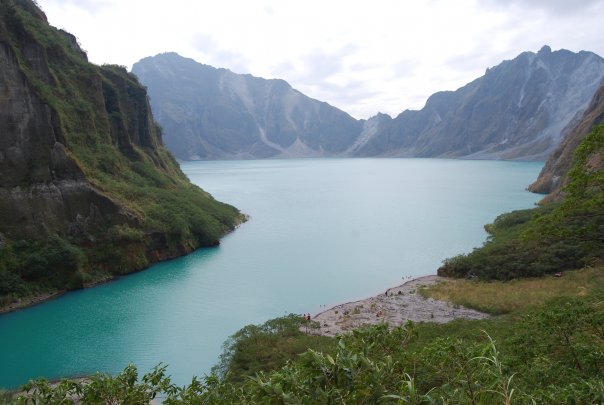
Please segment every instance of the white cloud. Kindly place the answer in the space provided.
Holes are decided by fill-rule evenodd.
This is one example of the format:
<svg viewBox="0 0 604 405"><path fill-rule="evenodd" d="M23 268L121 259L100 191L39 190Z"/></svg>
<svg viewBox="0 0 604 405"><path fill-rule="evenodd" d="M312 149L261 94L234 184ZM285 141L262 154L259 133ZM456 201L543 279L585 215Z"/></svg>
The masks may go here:
<svg viewBox="0 0 604 405"><path fill-rule="evenodd" d="M566 16L572 14L584 15L587 10L601 8L602 4L602 0L575 0L571 1L565 0L509 0L505 1L497 0L480 0L480 3L489 8L502 9L507 9L514 8L522 12L524 10L539 10L550 15L561 15Z"/></svg>
<svg viewBox="0 0 604 405"><path fill-rule="evenodd" d="M441 90L454 90L483 74L485 69L526 51L537 51L546 43L554 49L589 50L604 56L603 0L546 0L501 2L497 0L426 0L419 2L404 2L397 0L377 0L366 2L307 0L303 2L272 0L223 0L219 2L180 0L168 2L152 2L141 0L38 0L52 24L76 35L94 63L114 63L130 66L141 58L168 51L174 51L203 63L266 78L282 78L307 95L334 105L359 118L366 118L380 111L395 115L406 109L420 109L431 94Z"/></svg>
<svg viewBox="0 0 604 405"><path fill-rule="evenodd" d="M203 33L200 33L195 35L192 41L193 49L201 53L204 57L205 63L217 67L227 66L233 71L237 73L248 73L248 62L245 56L234 51L229 50L222 46L213 38Z"/></svg>
<svg viewBox="0 0 604 405"><path fill-rule="evenodd" d="M60 7L66 10L73 9L80 9L89 13L95 13L101 10L106 7L110 7L111 5L110 1L100 0L45 0L44 4L50 5L54 7Z"/></svg>

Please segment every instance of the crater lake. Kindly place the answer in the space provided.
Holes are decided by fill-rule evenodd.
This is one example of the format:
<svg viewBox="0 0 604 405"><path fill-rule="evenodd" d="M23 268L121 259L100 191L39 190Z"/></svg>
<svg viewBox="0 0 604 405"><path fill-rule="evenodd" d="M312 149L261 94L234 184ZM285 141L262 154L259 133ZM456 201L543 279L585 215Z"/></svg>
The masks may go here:
<svg viewBox="0 0 604 405"><path fill-rule="evenodd" d="M15 387L34 377L56 378L101 372L116 373L132 362L143 374L159 363L168 364L168 372L179 385L189 383L193 375L202 376L218 361L224 340L243 326L291 313L316 313L333 305L378 294L410 277L434 274L443 260L482 245L487 235L482 227L503 212L530 207L542 197L524 190L537 176L543 163L430 159L302 159L296 160L224 161L185 162L180 165L189 178L221 201L232 204L249 216L249 220L223 239L217 248L201 249L185 257L154 265L149 269L97 287L72 292L42 304L0 316L0 387Z"/></svg>

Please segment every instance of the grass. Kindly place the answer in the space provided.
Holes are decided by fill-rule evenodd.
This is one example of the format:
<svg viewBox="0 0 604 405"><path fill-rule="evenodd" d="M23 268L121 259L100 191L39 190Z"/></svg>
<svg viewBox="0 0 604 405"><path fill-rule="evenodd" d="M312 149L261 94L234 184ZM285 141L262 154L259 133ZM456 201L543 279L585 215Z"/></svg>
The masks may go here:
<svg viewBox="0 0 604 405"><path fill-rule="evenodd" d="M589 295L593 290L604 287L604 266L596 266L596 267L564 272L562 277L546 276L540 278L518 279L504 282L500 281L477 281L462 279L451 279L435 285L425 287L419 291L422 296L445 301L495 315L521 312L544 305L550 299L560 297L579 297Z"/></svg>
<svg viewBox="0 0 604 405"><path fill-rule="evenodd" d="M0 403L11 403L9 402L13 400L13 394L12 392L1 389L0 390Z"/></svg>
<svg viewBox="0 0 604 405"><path fill-rule="evenodd" d="M474 344L483 344L488 340L485 331L498 342L502 350L512 353L515 343L509 341L515 334L519 323L532 311L546 310L554 299L574 298L583 299L598 293L604 286L604 265L592 268L565 272L560 278L549 276L503 282L499 281L489 282L451 279L439 284L422 288L417 292L424 296L447 301L493 314L503 315L482 320L471 320L459 319L446 324L422 323L414 325L414 339L409 340L408 347L409 353L419 352L427 345L442 337ZM229 370L231 381L239 383L259 371L277 370L288 361L294 361L308 348L323 352L330 352L336 345L337 339L320 336L307 335L299 331L299 317L291 316L272 320L261 326L249 325L233 336L225 346L226 354L223 358L223 371Z"/></svg>

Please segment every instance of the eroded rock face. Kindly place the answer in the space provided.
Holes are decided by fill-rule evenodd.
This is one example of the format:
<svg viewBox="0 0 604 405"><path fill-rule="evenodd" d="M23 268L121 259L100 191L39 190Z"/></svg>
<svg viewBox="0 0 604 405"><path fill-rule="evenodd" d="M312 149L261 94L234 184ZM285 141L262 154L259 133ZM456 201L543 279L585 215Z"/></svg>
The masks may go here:
<svg viewBox="0 0 604 405"><path fill-rule="evenodd" d="M544 201L556 200L560 199L562 195L561 189L567 182L566 176L572 165L574 151L585 137L596 126L604 122L604 86L601 86L594 96L588 108L565 129L563 141L550 157L547 161L538 178L534 183L530 185L529 190L538 193L549 194ZM593 162L594 167L602 168L602 162Z"/></svg>
<svg viewBox="0 0 604 405"><path fill-rule="evenodd" d="M0 148L0 227L7 236L15 238L48 236L54 234L85 235L102 225L126 220L128 216L124 209L100 192L87 182L82 171L66 150L56 114L36 93L21 70L13 49L5 42L0 42ZM36 60L31 66L50 83L52 79L42 51L33 42L23 53Z"/></svg>
<svg viewBox="0 0 604 405"><path fill-rule="evenodd" d="M143 59L133 66L133 71L148 88L155 115L164 130L164 140L168 148L179 158L184 160L228 158L309 157L332 156L344 153L354 142L362 130L364 124L344 112L323 102L309 98L296 90L283 80L267 80L249 75L243 75L201 64L173 53L167 53Z"/></svg>
<svg viewBox="0 0 604 405"><path fill-rule="evenodd" d="M405 111L391 121L384 121L374 136L369 138L354 151L355 156L377 156L460 157L474 159L545 160L561 141L561 132L578 113L584 111L604 77L604 60L595 54L588 52L575 53L564 50L554 52L548 47L544 47L538 53L526 52L487 71L484 76L453 92L436 93L428 99L425 107L419 111Z"/></svg>
<svg viewBox="0 0 604 405"><path fill-rule="evenodd" d="M149 89L155 114L165 131L166 146L183 160L222 158L310 157L322 156L359 157L441 157L545 161L561 140L561 132L577 114L583 112L604 78L604 59L590 52L551 51L550 47L543 47L538 53L526 52L487 71L484 76L455 91L440 92L431 96L422 110L414 111L406 110L395 118L380 114L368 120L356 120L336 108L309 98L293 89L283 80L266 80L204 65L172 53L145 58L134 65L133 71Z"/></svg>
<svg viewBox="0 0 604 405"><path fill-rule="evenodd" d="M198 247L215 245L223 234L234 227L240 216L235 208L216 201L207 193L190 183L162 143L160 130L153 118L145 88L123 67L110 65L98 66L88 63L85 53L80 49L74 36L49 25L43 13L32 0L0 1L0 240L5 249L0 256L0 272L9 274L14 282L4 294L21 294L20 284L45 279L44 268L33 276L26 274L29 256L50 240L56 241L57 248L77 258L77 266L71 266L68 274L52 280L54 287L63 288L67 282L80 287L85 272L93 278L101 273L120 274L144 268L150 263L186 253Z"/></svg>
<svg viewBox="0 0 604 405"><path fill-rule="evenodd" d="M134 217L130 215L117 204L84 181L61 180L6 188L0 187L0 209L3 214L0 218L3 231L9 236L15 238L37 238L57 234L78 237L82 236L93 240L99 229L108 228L113 224L126 223L129 219L134 223Z"/></svg>

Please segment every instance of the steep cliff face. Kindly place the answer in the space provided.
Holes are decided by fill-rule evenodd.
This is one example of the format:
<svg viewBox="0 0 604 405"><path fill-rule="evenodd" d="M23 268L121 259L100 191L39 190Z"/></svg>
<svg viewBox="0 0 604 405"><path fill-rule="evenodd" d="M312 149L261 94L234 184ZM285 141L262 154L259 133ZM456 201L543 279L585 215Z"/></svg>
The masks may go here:
<svg viewBox="0 0 604 405"><path fill-rule="evenodd" d="M484 76L453 92L436 93L428 99L425 107L419 111L405 111L391 121L382 124L374 136L359 144L353 154L357 156L394 156L457 157L483 159L530 160L545 160L560 142L562 130L577 114L585 109L594 93L604 79L604 60L595 54L588 52L574 53L564 50L554 52L548 47L544 47L537 54L526 52L487 71Z"/></svg>
<svg viewBox="0 0 604 405"><path fill-rule="evenodd" d="M598 125L604 123L604 85L596 93L589 106L579 118L572 121L568 128L564 132L564 137L562 142L547 161L538 178L529 188L529 190L538 193L549 194L544 201L557 200L562 196L561 189L568 181L568 172L572 165L574 152L586 135L590 133L593 128ZM604 169L604 162L600 162L600 170Z"/></svg>
<svg viewBox="0 0 604 405"><path fill-rule="evenodd" d="M332 156L445 157L457 157L474 159L545 160L561 140L561 132L587 105L604 78L604 59L590 52L551 51L550 47L543 47L538 53L526 52L487 71L484 76L455 91L442 92L431 95L422 111L405 111L394 118L381 114L366 121L358 121L331 106L306 97L281 80L266 80L200 64L172 53L146 58L134 65L133 71L149 89L154 110L166 134L166 146L182 159L294 157Z"/></svg>
<svg viewBox="0 0 604 405"><path fill-rule="evenodd" d="M60 269L61 254L73 253L78 263L68 271L78 273L79 284L101 276L137 270L155 261L187 252L199 246L216 244L222 234L233 227L239 215L235 208L217 202L205 192L190 184L172 157L162 145L161 134L153 119L145 90L124 68L116 66L95 66L88 63L74 36L49 26L45 16L30 0L0 0L0 254L0 296L14 293L14 283L42 281L47 287L62 288L67 278L44 275L43 263L50 258L39 256L49 240L58 241L50 251L59 253L52 258ZM34 275L30 273L32 256L41 263L41 271Z"/></svg>
<svg viewBox="0 0 604 405"><path fill-rule="evenodd" d="M44 102L21 69L16 53L9 44L5 24L0 24L0 79L2 89L0 104L0 200L1 230L10 238L47 236L57 233L75 235L85 233L100 222L122 222L128 219L128 213L88 182L86 177L65 146L65 139L57 111ZM54 79L43 55L44 51L36 42L26 40L27 44L21 51L29 66L38 65L30 72L46 79L46 83L51 84Z"/></svg>
<svg viewBox="0 0 604 405"><path fill-rule="evenodd" d="M148 88L156 117L164 129L166 146L180 159L294 157L332 156L342 153L354 143L362 129L363 123L326 103L312 99L295 90L283 80L267 80L249 75L239 75L225 69L217 69L180 56L174 53L167 53L143 59L133 66L133 71Z"/></svg>

